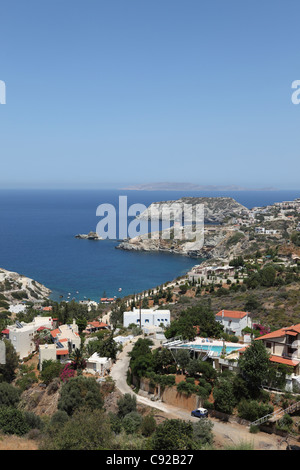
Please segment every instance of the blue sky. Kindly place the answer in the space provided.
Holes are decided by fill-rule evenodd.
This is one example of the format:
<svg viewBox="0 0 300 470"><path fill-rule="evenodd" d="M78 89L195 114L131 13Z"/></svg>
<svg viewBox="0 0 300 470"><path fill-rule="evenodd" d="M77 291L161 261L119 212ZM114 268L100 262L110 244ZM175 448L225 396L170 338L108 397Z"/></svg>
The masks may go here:
<svg viewBox="0 0 300 470"><path fill-rule="evenodd" d="M250 188L271 186L281 189L299 189L300 157L300 105L291 104L292 81L300 79L299 24L300 4L298 0L254 0L246 2L238 0L84 0L1 0L1 56L0 77L6 84L6 105L0 105L1 164L0 188L87 188L120 187L131 184L167 181L219 185L235 184Z"/></svg>

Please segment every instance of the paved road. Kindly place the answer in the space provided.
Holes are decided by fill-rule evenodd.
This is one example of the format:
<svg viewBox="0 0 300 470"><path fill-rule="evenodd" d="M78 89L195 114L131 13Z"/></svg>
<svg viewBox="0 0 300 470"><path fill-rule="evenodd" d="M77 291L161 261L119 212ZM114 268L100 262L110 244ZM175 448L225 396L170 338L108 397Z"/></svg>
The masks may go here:
<svg viewBox="0 0 300 470"><path fill-rule="evenodd" d="M247 427L234 423L226 423L214 418L208 418L214 423L213 431L216 445L221 447L236 446L242 443L249 443L254 450L286 450L286 443L282 442L278 436L261 432L254 434L250 434ZM128 385L126 381L128 368L130 359L128 355L138 337L136 337L133 342L126 345L111 370L111 375L115 382L117 387L122 394L129 393L136 396L137 402L159 410L167 414L168 419L175 418L194 421L197 422L197 418L191 417L189 412L183 409L158 401L153 401L143 396L134 393L132 389Z"/></svg>

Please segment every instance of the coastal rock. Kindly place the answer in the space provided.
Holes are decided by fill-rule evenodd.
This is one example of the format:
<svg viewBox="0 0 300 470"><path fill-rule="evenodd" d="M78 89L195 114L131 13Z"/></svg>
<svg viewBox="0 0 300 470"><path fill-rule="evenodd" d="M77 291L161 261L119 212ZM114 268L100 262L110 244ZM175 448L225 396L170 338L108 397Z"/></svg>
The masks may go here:
<svg viewBox="0 0 300 470"><path fill-rule="evenodd" d="M226 221L230 220L235 217L247 217L250 211L245 207L229 197L216 197L212 198L204 197L199 198L191 197L185 197L175 201L165 201L153 203L142 213L136 218L140 220L165 220L176 219L183 211L184 204L190 204L194 207L198 204L204 205L204 218L203 225L198 226L197 238L193 241L189 238L174 236L173 228L169 228L158 232L154 232L122 241L116 248L125 250L146 251L164 251L191 257L200 258L221 258L225 259L230 255L235 255L248 246L249 242L248 236L238 230L238 228L232 225L226 225Z"/></svg>
<svg viewBox="0 0 300 470"><path fill-rule="evenodd" d="M74 237L80 239L98 240L103 240L103 238L99 236L96 232L95 232L92 231L87 234L78 234Z"/></svg>
<svg viewBox="0 0 300 470"><path fill-rule="evenodd" d="M22 301L31 301L44 300L48 298L51 292L51 290L46 287L42 284L34 280L23 275L0 268L0 290L6 301L15 303Z"/></svg>
<svg viewBox="0 0 300 470"><path fill-rule="evenodd" d="M209 227L205 227L203 232L199 238L193 241L184 238L184 230L181 239L175 239L169 236L170 229L139 236L125 240L115 248L132 251L160 251L169 252L186 256L198 258L208 258L215 257L216 253L220 258L225 250L223 246L226 242L234 233L231 228L219 226L211 226Z"/></svg>

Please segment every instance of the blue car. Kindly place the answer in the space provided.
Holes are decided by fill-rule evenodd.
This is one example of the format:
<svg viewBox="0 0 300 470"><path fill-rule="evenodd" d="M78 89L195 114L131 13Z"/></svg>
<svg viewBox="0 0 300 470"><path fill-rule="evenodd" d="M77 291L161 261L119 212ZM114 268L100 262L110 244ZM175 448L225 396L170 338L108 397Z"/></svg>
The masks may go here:
<svg viewBox="0 0 300 470"><path fill-rule="evenodd" d="M198 408L196 409L191 412L191 416L197 417L200 418L206 418L208 415L208 410L204 408Z"/></svg>

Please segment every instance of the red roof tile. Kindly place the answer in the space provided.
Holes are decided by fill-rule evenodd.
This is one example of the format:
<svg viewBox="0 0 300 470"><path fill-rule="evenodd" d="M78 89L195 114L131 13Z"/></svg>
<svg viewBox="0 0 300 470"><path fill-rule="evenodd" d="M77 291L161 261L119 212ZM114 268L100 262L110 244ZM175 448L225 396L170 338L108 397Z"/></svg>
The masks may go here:
<svg viewBox="0 0 300 470"><path fill-rule="evenodd" d="M53 336L55 338L57 335L58 333L59 335L60 331L59 329L55 329L51 331L52 338Z"/></svg>
<svg viewBox="0 0 300 470"><path fill-rule="evenodd" d="M287 327L282 328L257 338L255 339L268 339L282 337L289 335L295 336L298 334L300 334L300 324L296 324L298 325L294 325Z"/></svg>
<svg viewBox="0 0 300 470"><path fill-rule="evenodd" d="M294 361L290 359L284 358L280 356L271 355L270 357L270 361L283 364L294 367L298 365L300 361Z"/></svg>
<svg viewBox="0 0 300 470"><path fill-rule="evenodd" d="M66 349L57 349L56 351L56 355L68 355L69 353L70 352Z"/></svg>
<svg viewBox="0 0 300 470"><path fill-rule="evenodd" d="M248 312L240 311L222 310L216 314L216 316L221 317L223 316L229 318L238 318L240 319L244 317L248 314ZM224 312L224 316L223 314Z"/></svg>

